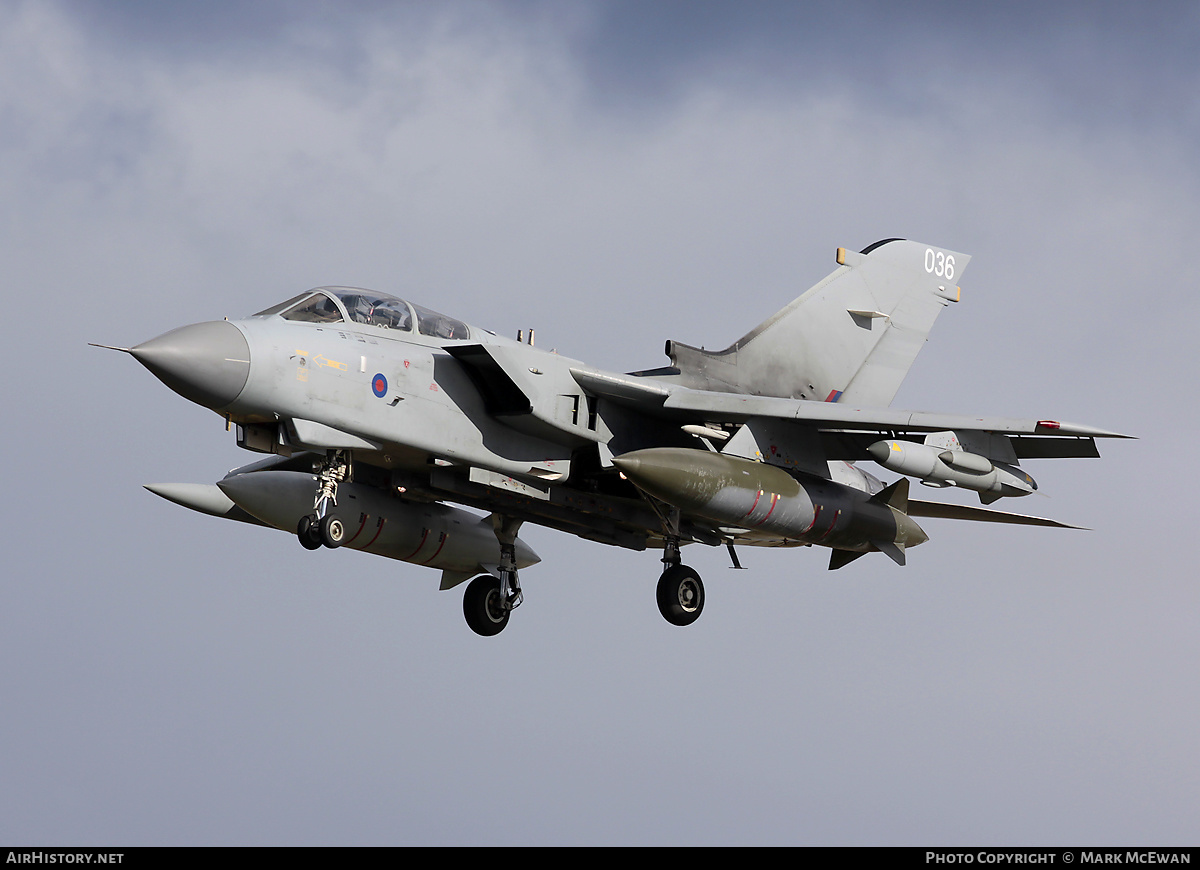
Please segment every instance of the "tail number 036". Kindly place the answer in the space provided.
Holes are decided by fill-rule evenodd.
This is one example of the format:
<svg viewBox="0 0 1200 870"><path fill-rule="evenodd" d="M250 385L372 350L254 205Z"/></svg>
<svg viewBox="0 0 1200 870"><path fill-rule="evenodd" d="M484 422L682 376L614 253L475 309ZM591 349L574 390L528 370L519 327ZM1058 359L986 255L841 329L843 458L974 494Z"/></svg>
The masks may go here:
<svg viewBox="0 0 1200 870"><path fill-rule="evenodd" d="M953 255L947 255L941 251L936 251L931 248L927 248L924 257L924 266L926 271L938 277L943 277L950 281L954 276L955 263Z"/></svg>

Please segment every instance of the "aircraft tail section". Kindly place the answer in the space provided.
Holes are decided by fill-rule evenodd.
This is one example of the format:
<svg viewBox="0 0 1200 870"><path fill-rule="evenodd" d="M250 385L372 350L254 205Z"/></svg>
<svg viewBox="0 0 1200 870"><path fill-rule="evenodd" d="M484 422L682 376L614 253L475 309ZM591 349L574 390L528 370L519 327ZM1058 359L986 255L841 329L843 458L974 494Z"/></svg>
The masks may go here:
<svg viewBox="0 0 1200 870"><path fill-rule="evenodd" d="M724 351L709 351L672 341L667 342L667 353L685 383L692 388L883 407L889 405L943 308L959 299L958 281L971 257L967 255L899 238L875 243L858 253L838 248L838 269Z"/></svg>

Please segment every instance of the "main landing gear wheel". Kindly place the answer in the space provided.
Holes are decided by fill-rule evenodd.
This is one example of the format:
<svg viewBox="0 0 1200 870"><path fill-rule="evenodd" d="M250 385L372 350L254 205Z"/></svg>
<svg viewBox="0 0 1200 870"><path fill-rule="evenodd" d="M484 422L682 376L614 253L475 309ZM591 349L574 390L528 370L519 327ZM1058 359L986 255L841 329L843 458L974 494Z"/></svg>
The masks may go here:
<svg viewBox="0 0 1200 870"><path fill-rule="evenodd" d="M302 546L309 550L319 549L322 545L319 523L315 515L309 514L300 519L297 529L297 537Z"/></svg>
<svg viewBox="0 0 1200 870"><path fill-rule="evenodd" d="M473 580L466 589L463 602L464 615L470 628L478 634L484 636L494 636L504 629L512 610L506 606L501 594L500 581L491 575L481 575Z"/></svg>
<svg viewBox="0 0 1200 870"><path fill-rule="evenodd" d="M660 611L665 619L672 624L678 626L688 626L700 617L704 603L704 590L702 582L698 574L688 566L677 564L666 569L661 576L657 588L657 600Z"/></svg>

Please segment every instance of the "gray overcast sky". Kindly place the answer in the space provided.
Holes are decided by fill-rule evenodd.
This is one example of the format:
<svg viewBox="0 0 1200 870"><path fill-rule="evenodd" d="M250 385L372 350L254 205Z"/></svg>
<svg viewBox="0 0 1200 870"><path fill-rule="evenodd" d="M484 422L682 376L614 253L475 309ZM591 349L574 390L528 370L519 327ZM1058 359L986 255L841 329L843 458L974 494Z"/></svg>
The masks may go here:
<svg viewBox="0 0 1200 870"><path fill-rule="evenodd" d="M1200 14L1194 4L842 4L627 2L162 4L10 1L0 6L0 245L11 341L3 389L9 543L0 595L0 842L46 844L1195 844L1200 831L1194 503L1186 463L1195 442ZM216 416L175 396L129 359L85 343L133 344L186 323L254 312L315 284L342 283L393 292L507 335L534 326L540 344L613 370L660 366L664 338L723 347L831 271L836 246L860 247L896 235L973 254L960 303L946 312L896 400L901 407L1066 419L1129 432L1142 440L1102 445L1105 458L1031 465L1044 493L1011 507L1091 527L1090 533L926 521L931 538L903 568L871 556L830 575L822 551L744 552L739 573L714 549L685 554L707 579L707 611L689 630L667 626L653 604L658 560L535 529L525 535L545 561L523 575L527 601L502 637L484 641L464 627L459 593L438 593L436 572L351 552L304 552L289 536L185 512L140 489L148 481L212 481L248 460Z"/></svg>

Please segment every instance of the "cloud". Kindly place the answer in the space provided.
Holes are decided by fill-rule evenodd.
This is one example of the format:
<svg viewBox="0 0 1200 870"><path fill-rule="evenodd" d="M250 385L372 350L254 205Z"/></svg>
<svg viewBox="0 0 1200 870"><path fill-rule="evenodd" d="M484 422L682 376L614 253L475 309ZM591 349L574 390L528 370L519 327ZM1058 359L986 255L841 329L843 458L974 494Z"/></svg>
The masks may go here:
<svg viewBox="0 0 1200 870"><path fill-rule="evenodd" d="M16 3L0 12L0 240L18 367L3 383L13 491L4 631L5 693L30 714L9 724L6 819L15 839L153 842L676 842L698 830L704 842L824 842L1188 840L1195 773L1187 727L1197 709L1186 671L1197 650L1184 618L1196 602L1184 552L1192 513L1172 466L1197 422L1188 370L1196 281L1195 12L1158 6L1165 28L1119 6L967 10L946 3L914 7L685 4L217 4L183 10L142 4ZM285 538L161 506L137 485L160 479L212 480L244 460L212 414L184 403L127 360L83 342L134 343L186 322L251 313L311 285L348 282L396 293L505 334L535 326L540 344L615 370L660 365L663 338L724 346L833 269L833 251L897 234L973 253L961 303L946 311L898 402L945 411L1061 416L1146 436L1138 445L1105 445L1105 460L1042 464L1032 470L1055 500L1014 507L1096 526L1096 534L938 526L904 571L864 558L830 581L819 552L743 553L749 572L727 572L722 552L689 553L709 583L706 617L688 632L665 630L651 600L657 560L530 529L545 562L525 577L527 601L496 648L475 644L433 574L351 553L306 554ZM520 819L495 811L519 795Z"/></svg>

